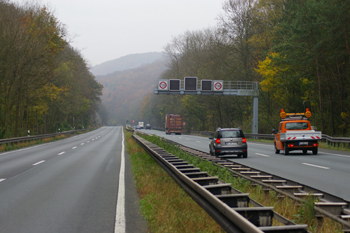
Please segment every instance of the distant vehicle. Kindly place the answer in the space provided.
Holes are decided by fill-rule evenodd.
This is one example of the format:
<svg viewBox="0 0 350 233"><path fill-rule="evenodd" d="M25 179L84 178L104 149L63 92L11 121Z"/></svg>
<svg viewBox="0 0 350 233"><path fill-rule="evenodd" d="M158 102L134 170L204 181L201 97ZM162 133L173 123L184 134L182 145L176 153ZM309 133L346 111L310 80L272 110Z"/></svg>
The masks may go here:
<svg viewBox="0 0 350 233"><path fill-rule="evenodd" d="M144 122L139 122L138 125L140 128L140 129L144 129Z"/></svg>
<svg viewBox="0 0 350 233"><path fill-rule="evenodd" d="M209 153L212 155L220 157L221 156L227 155L231 155L233 154L238 156L239 157L247 158L248 153L247 152L247 146L246 139L244 135L242 130L239 128L218 128L215 133L214 136L208 138L212 140L209 145Z"/></svg>
<svg viewBox="0 0 350 233"><path fill-rule="evenodd" d="M171 114L167 114L165 118L165 133L168 134L174 133L178 135L181 135L182 131L182 116L180 115Z"/></svg>
<svg viewBox="0 0 350 233"><path fill-rule="evenodd" d="M311 113L308 108L307 108L305 113L285 113L283 109L282 109L280 114L281 120L279 124L279 128L277 132L273 131L275 134L275 142L274 140L275 153L279 155L280 150L284 150L284 154L288 155L290 151L295 150L301 150L303 154L307 154L307 150L311 150L314 155L317 155L318 152L319 142L322 138L322 132L313 130L308 118L311 117Z"/></svg>
<svg viewBox="0 0 350 233"><path fill-rule="evenodd" d="M141 128L138 124L136 127L137 130L141 129Z"/></svg>
<svg viewBox="0 0 350 233"><path fill-rule="evenodd" d="M151 131L151 125L150 124L146 124L146 129L150 129Z"/></svg>

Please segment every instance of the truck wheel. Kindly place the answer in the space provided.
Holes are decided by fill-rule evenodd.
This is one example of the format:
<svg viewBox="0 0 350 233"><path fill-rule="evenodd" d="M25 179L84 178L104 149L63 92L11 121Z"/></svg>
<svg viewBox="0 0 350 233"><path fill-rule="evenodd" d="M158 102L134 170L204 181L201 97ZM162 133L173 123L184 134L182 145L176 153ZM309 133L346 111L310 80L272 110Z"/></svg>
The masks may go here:
<svg viewBox="0 0 350 233"><path fill-rule="evenodd" d="M284 149L285 155L289 155L289 150L286 143L284 145Z"/></svg>
<svg viewBox="0 0 350 233"><path fill-rule="evenodd" d="M313 151L313 155L317 155L318 151L318 147L315 148L311 151Z"/></svg>
<svg viewBox="0 0 350 233"><path fill-rule="evenodd" d="M278 150L275 143L274 144L275 154L279 154L280 152L280 150Z"/></svg>

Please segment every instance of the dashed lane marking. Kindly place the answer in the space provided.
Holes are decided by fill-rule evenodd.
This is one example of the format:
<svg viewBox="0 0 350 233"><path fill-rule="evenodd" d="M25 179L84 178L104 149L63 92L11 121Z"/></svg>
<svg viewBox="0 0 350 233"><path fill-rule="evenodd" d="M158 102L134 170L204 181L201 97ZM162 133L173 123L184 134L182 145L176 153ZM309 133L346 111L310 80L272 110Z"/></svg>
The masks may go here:
<svg viewBox="0 0 350 233"><path fill-rule="evenodd" d="M43 161L40 161L31 165L35 166L45 162L45 160L41 160Z"/></svg>
<svg viewBox="0 0 350 233"><path fill-rule="evenodd" d="M77 147L76 146L71 149L76 149Z"/></svg>
<svg viewBox="0 0 350 233"><path fill-rule="evenodd" d="M66 152L62 152L57 155L61 155L65 153Z"/></svg>
<svg viewBox="0 0 350 233"><path fill-rule="evenodd" d="M304 165L310 166L318 168L327 169L331 169L329 167L325 167L317 165L305 163L301 163Z"/></svg>
<svg viewBox="0 0 350 233"><path fill-rule="evenodd" d="M263 154L257 153L255 153L255 154L266 157L270 157L271 156Z"/></svg>

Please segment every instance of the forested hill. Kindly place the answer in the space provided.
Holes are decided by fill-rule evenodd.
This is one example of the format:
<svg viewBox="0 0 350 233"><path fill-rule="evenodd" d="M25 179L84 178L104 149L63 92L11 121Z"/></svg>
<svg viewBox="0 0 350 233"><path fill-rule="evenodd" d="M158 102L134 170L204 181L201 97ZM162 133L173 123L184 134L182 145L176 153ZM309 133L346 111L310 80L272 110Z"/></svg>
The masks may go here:
<svg viewBox="0 0 350 233"><path fill-rule="evenodd" d="M105 75L118 71L133 69L139 67L143 65L152 63L153 62L158 59L162 58L164 55L164 53L158 52L148 52L150 53L132 54L121 57L117 59L105 62L95 66L91 68L91 72L95 75Z"/></svg>
<svg viewBox="0 0 350 233"><path fill-rule="evenodd" d="M144 97L148 94L152 94L156 81L166 69L166 59L162 58L157 60L150 64L144 65L134 69L119 71L103 76L97 76L98 81L104 86L102 98L102 102L108 113L108 125L114 125L125 124L126 120L134 119L135 121L139 121L139 112L141 104L144 100Z"/></svg>

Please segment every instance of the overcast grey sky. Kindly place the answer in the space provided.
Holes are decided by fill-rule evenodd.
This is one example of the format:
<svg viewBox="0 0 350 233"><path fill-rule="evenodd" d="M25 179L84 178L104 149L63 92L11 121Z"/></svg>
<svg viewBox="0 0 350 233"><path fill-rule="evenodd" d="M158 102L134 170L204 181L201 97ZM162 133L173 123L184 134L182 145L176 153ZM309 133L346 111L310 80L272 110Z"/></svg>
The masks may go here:
<svg viewBox="0 0 350 233"><path fill-rule="evenodd" d="M217 25L217 16L222 12L222 5L225 0L93 0L39 0L39 4L48 6L59 21L65 24L72 39L71 45L80 51L83 56L92 66L130 54L152 52L161 52L166 45L171 42L172 38L180 35L187 31L200 30ZM25 2L28 0L10 0L19 3Z"/></svg>

